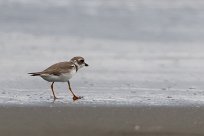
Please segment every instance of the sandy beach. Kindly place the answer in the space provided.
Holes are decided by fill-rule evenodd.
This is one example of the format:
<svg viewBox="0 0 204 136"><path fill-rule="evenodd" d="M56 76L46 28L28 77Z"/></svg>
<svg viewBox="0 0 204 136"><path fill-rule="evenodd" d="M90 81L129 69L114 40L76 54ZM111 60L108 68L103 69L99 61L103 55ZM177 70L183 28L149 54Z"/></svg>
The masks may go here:
<svg viewBox="0 0 204 136"><path fill-rule="evenodd" d="M169 0L107 0L63 0L59 1L53 0L0 0L0 124L0 135L7 136L54 136L58 135L79 136L182 136L204 136L204 130L204 52L203 40L204 34L204 1L180 0L175 1ZM55 63L68 60L77 55L83 56L90 67L82 69L70 80L73 91L84 99L73 102L66 83L56 83L55 89L58 99L54 102L50 88L51 84L38 77L31 77L26 73L40 71Z"/></svg>

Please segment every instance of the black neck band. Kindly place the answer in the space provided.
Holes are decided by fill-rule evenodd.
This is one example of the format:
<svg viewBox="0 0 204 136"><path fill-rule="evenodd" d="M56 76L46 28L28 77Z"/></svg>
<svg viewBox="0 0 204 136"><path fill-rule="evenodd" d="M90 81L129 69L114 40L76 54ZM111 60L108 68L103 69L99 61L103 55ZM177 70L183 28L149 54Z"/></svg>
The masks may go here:
<svg viewBox="0 0 204 136"><path fill-rule="evenodd" d="M77 73L78 70L78 66L73 62L71 62L75 65L76 71Z"/></svg>

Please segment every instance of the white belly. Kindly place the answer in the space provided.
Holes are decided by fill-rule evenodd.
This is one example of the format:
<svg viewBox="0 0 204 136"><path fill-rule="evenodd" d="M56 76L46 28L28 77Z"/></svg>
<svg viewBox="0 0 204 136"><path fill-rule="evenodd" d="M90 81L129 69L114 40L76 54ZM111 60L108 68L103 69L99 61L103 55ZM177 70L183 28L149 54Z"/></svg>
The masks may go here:
<svg viewBox="0 0 204 136"><path fill-rule="evenodd" d="M42 76L41 77L45 80L49 82L66 82L70 80L76 72L77 71L73 71L70 73L66 73L62 74L59 76L54 75Z"/></svg>

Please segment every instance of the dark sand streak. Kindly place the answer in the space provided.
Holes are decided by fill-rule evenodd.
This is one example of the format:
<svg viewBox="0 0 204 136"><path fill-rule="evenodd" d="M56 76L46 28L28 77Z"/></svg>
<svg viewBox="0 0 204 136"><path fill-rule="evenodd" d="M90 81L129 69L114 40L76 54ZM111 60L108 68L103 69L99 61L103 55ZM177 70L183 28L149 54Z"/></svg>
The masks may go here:
<svg viewBox="0 0 204 136"><path fill-rule="evenodd" d="M16 134L24 136L27 135L31 136L44 135L52 136L61 135L73 135L77 136L84 135L94 136L98 135L102 136L104 135L119 136L126 135L157 136L200 136L204 133L204 129L200 129L204 126L203 118L204 112L204 107L199 108L193 107L105 107L107 106L95 107L86 106L84 107L80 106L52 107L35 106L31 107L23 107L10 106L6 107L0 107L0 122L1 120L0 130L1 134L6 135L14 135Z"/></svg>

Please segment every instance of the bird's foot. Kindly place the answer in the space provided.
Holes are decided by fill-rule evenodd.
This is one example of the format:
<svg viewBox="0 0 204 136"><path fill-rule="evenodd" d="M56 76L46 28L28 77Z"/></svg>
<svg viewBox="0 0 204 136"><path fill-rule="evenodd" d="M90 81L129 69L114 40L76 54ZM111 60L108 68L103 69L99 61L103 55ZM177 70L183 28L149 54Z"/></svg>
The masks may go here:
<svg viewBox="0 0 204 136"><path fill-rule="evenodd" d="M74 101L80 99L84 98L81 96L75 96L74 94L73 99Z"/></svg>
<svg viewBox="0 0 204 136"><path fill-rule="evenodd" d="M61 98L55 97L54 96L54 100L59 99Z"/></svg>

